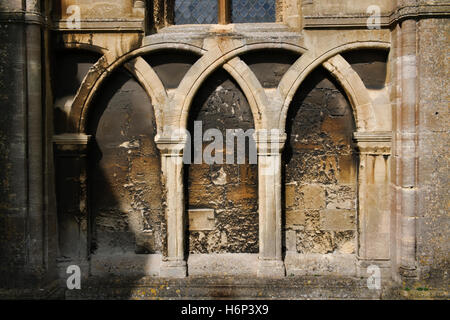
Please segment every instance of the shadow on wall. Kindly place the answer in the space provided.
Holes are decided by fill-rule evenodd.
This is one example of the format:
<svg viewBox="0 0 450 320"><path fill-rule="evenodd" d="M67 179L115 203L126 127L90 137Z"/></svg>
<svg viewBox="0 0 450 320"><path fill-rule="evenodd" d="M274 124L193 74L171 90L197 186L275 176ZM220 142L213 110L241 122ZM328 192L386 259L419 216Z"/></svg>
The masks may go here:
<svg viewBox="0 0 450 320"><path fill-rule="evenodd" d="M58 210L61 258L65 263L78 261L83 264L82 271L94 276L107 278L114 275L121 275L127 278L137 278L153 273L158 273L160 255L165 249L164 193L162 189L160 155L154 141L156 130L153 108L150 99L135 80L125 70L120 69L110 76L102 86L93 101L94 108L89 115L88 132L93 138L89 146L87 158L78 157L58 158L57 167ZM86 177L80 168L86 165L86 160L88 164L88 206L86 206L83 193Z"/></svg>
<svg viewBox="0 0 450 320"><path fill-rule="evenodd" d="M367 89L372 90L381 90L386 86L387 78L387 64L389 52L382 50L377 50L367 49L365 50L349 51L342 54L342 55L357 73L360 77Z"/></svg>
<svg viewBox="0 0 450 320"><path fill-rule="evenodd" d="M56 52L52 58L56 62L52 71L52 91L54 94L54 126L55 134L65 133L69 125L70 108L73 100L84 78L94 64L100 59L101 55L90 51L82 50L61 50Z"/></svg>

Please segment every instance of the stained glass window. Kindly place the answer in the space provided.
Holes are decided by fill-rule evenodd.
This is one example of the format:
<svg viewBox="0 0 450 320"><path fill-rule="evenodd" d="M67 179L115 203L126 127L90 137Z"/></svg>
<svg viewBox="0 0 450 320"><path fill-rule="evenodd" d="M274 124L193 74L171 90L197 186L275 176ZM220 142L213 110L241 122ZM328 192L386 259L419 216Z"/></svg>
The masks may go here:
<svg viewBox="0 0 450 320"><path fill-rule="evenodd" d="M218 23L218 0L175 0L175 24L214 24Z"/></svg>
<svg viewBox="0 0 450 320"><path fill-rule="evenodd" d="M245 23L268 22L275 22L276 10L275 0L232 0L232 10L231 17L232 23Z"/></svg>

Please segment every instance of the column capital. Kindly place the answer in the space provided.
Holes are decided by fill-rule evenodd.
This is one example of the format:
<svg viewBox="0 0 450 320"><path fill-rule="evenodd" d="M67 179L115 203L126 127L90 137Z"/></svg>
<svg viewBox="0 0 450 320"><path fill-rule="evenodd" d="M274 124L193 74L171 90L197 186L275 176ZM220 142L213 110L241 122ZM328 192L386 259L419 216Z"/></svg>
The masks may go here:
<svg viewBox="0 0 450 320"><path fill-rule="evenodd" d="M55 150L60 154L64 154L74 156L78 156L87 154L88 145L92 137L91 135L72 133L67 133L63 134L53 135L53 142L55 146Z"/></svg>
<svg viewBox="0 0 450 320"><path fill-rule="evenodd" d="M253 137L256 144L259 156L264 156L279 155L283 149L287 138L287 134L278 129L262 129L255 131Z"/></svg>
<svg viewBox="0 0 450 320"><path fill-rule="evenodd" d="M187 140L187 134L180 134L172 135L162 134L164 135L157 134L155 137L155 142L158 148L163 156L178 156L183 154L183 149L185 148Z"/></svg>
<svg viewBox="0 0 450 320"><path fill-rule="evenodd" d="M63 134L53 135L53 142L57 145L87 145L90 140L92 136L90 135L74 133L67 133Z"/></svg>
<svg viewBox="0 0 450 320"><path fill-rule="evenodd" d="M383 131L384 132L356 132L352 135L358 147L360 154L375 155L391 155L391 149L392 133Z"/></svg>

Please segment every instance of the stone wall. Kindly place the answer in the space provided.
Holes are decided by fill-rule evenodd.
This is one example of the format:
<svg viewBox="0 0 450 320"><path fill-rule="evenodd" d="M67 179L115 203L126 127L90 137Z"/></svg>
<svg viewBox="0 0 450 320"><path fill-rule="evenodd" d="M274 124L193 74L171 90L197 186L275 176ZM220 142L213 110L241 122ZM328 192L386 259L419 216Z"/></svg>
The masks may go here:
<svg viewBox="0 0 450 320"><path fill-rule="evenodd" d="M106 255L118 252L152 253L164 251L165 230L163 205L164 201L163 190L161 183L161 170L160 155L154 141L156 126L152 104L145 92L125 70L118 70L103 86L94 103L96 107L90 115L89 131L94 139L89 155L90 169L90 200L93 229L92 233L92 253Z"/></svg>
<svg viewBox="0 0 450 320"><path fill-rule="evenodd" d="M188 175L187 182L187 203L189 209L214 209L214 224L205 230L196 230L190 225L189 252L194 253L258 253L258 225L257 166L249 163L248 154L249 150L247 141L246 156L245 164L237 164L237 146L235 142L233 150L227 150L226 146L223 147L223 164L191 164L187 170ZM254 128L252 114L246 98L238 86L225 71L219 70L209 78L205 84L199 91L193 102L194 108L191 110L189 132L194 133L194 121L201 121L203 132L209 129L218 129L223 135L225 145L226 129L241 129L245 131ZM234 164L226 163L226 155L232 151L234 157ZM208 145L212 142L203 142L203 152Z"/></svg>
<svg viewBox="0 0 450 320"><path fill-rule="evenodd" d="M418 169L419 189L418 229L417 248L418 262L421 267L422 278L443 279L448 282L450 230L448 205L449 193L448 189L449 181L448 173L449 159L448 153L449 147L449 128L448 89L449 74L448 55L439 49L449 45L449 22L444 19L429 19L418 22L418 34L420 41L418 46L419 72L420 76L419 89L419 103L420 107L419 126L419 143L418 147L419 165Z"/></svg>
<svg viewBox="0 0 450 320"><path fill-rule="evenodd" d="M286 131L289 137L284 153L285 169L286 244L288 250L292 250L302 253L337 253L354 254L356 246L357 213L356 209L357 189L356 177L357 157L352 139L354 124L351 107L338 85L325 70L319 69L308 77L291 104ZM295 234L295 242L292 238L291 229Z"/></svg>
<svg viewBox="0 0 450 320"><path fill-rule="evenodd" d="M372 1L278 0L275 24L173 25L173 0L144 1L13 1L0 3L0 100L3 110L0 120L0 283L2 287L43 286L58 278L57 265L63 281L67 264L80 264L83 275L184 277L188 275L220 274L230 266L236 276L242 264L247 276L269 277L298 276L368 277L368 267L379 266L385 286L398 287L403 296L411 297L400 286L439 288L448 282L448 64L447 60L449 4L444 0L379 0L380 24L374 28L367 25ZM204 129L255 129L258 165L242 164L182 164L186 151L186 137L177 130L191 129L195 120L202 120ZM80 27L71 26L73 4L80 7ZM276 136L263 136L266 129L278 129ZM332 283L319 277L320 285Z"/></svg>
<svg viewBox="0 0 450 320"><path fill-rule="evenodd" d="M26 120L26 105L22 93L26 90L22 75L22 71L25 66L26 60L24 49L16 44L24 41L25 36L23 27L19 25L10 25L2 23L0 31L3 45L0 50L0 82L1 88L0 99L4 112L0 120L0 151L2 159L0 167L0 172L2 173L0 193L2 217L1 215L0 251L2 256L2 274L23 268L26 263L27 250L26 239L26 217L27 213L26 202L26 195L27 173L23 169L27 167L25 146L26 132L23 124Z"/></svg>

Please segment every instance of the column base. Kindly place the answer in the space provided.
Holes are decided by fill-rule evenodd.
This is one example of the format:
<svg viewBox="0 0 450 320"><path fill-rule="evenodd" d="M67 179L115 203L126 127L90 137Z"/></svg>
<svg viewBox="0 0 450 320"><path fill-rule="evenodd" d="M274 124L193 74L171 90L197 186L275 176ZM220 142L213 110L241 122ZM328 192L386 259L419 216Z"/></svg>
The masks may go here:
<svg viewBox="0 0 450 320"><path fill-rule="evenodd" d="M260 277L285 277L286 273L285 265L284 264L282 260L260 260L259 263L257 272L257 276Z"/></svg>
<svg viewBox="0 0 450 320"><path fill-rule="evenodd" d="M386 259L386 260L365 259L359 258L358 257L356 268L357 273L357 277L364 278L366 278L372 275L372 273L368 272L368 268L372 266L375 266L379 268L381 273L380 275L385 279L387 278L391 278L392 274L391 269L391 261Z"/></svg>
<svg viewBox="0 0 450 320"><path fill-rule="evenodd" d="M187 276L187 268L186 261L182 260L175 260L173 261L163 261L161 262L160 273L160 277L175 278L183 278Z"/></svg>
<svg viewBox="0 0 450 320"><path fill-rule="evenodd" d="M416 268L411 268L400 266L399 269L399 274L401 278L405 281L407 280L411 280L418 279L419 277L419 270Z"/></svg>

